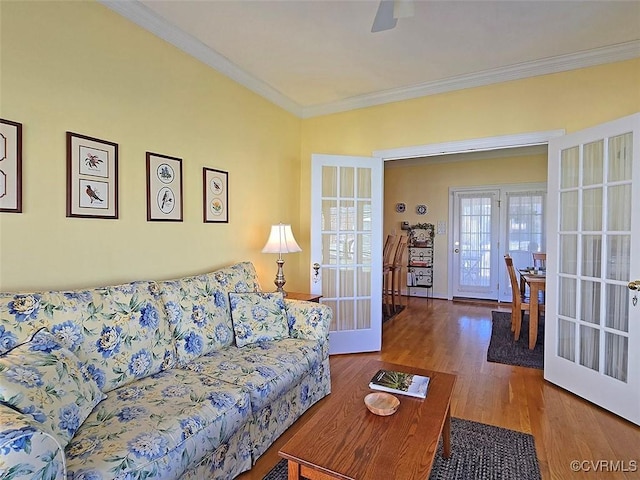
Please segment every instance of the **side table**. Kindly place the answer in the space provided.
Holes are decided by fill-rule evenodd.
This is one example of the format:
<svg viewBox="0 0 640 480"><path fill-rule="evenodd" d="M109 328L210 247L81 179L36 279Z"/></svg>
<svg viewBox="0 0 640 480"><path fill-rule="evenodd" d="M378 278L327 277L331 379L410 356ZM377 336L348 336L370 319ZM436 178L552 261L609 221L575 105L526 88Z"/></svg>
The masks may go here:
<svg viewBox="0 0 640 480"><path fill-rule="evenodd" d="M319 301L322 296L321 294L314 294L294 292L287 292L286 299L295 300L301 300L319 303Z"/></svg>

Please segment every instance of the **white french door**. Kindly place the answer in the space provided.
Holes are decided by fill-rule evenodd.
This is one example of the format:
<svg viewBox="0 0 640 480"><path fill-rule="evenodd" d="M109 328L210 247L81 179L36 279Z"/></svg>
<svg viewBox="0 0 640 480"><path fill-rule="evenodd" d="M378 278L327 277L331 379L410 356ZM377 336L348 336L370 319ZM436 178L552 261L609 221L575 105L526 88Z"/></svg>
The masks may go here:
<svg viewBox="0 0 640 480"><path fill-rule="evenodd" d="M635 423L640 425L640 304L638 286L633 282L640 279L640 249L632 248L640 243L640 209L636 208L640 203L640 113L552 140L549 144L549 210L547 264L547 301L545 333L545 379Z"/></svg>
<svg viewBox="0 0 640 480"><path fill-rule="evenodd" d="M311 169L311 263L319 265L318 276L312 268L311 283L311 293L322 294L321 302L331 307L333 311L333 321L330 327L330 354L376 351L381 350L382 324L382 222L383 168L382 159L371 157L357 157L313 154Z"/></svg>
<svg viewBox="0 0 640 480"><path fill-rule="evenodd" d="M456 191L453 195L454 220L453 225L453 297L492 299L498 298L498 271L499 217L498 210L499 190L480 190L478 191Z"/></svg>

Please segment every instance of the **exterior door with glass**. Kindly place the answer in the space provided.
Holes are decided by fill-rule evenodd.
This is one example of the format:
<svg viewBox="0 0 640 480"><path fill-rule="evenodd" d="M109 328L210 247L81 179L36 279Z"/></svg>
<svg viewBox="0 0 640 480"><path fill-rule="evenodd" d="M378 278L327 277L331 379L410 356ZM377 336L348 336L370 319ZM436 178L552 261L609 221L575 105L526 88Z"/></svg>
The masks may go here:
<svg viewBox="0 0 640 480"><path fill-rule="evenodd" d="M500 192L496 190L481 190L479 191L457 191L453 193L453 209L454 213L453 230L453 297L459 297L489 299L498 299L498 269L499 225L498 202Z"/></svg>
<svg viewBox="0 0 640 480"><path fill-rule="evenodd" d="M312 293L322 294L321 302L333 308L333 321L330 327L330 354L375 351L381 350L382 320L382 220L383 166L381 158L325 155L312 155L311 178L311 263L320 268L312 270L311 287Z"/></svg>
<svg viewBox="0 0 640 480"><path fill-rule="evenodd" d="M640 426L640 284L640 249L634 247L640 243L640 209L632 207L640 205L640 114L631 116L552 140L549 144L548 236L547 265L547 302L545 326L545 379L566 389Z"/></svg>

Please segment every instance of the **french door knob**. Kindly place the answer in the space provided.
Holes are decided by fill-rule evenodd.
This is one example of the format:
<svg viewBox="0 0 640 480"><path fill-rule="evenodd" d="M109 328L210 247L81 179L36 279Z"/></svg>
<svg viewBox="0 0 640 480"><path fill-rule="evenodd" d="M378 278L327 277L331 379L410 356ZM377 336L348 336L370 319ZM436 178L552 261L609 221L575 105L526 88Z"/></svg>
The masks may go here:
<svg viewBox="0 0 640 480"><path fill-rule="evenodd" d="M628 289L631 290L640 290L640 280L635 280L637 281L632 281L628 283Z"/></svg>

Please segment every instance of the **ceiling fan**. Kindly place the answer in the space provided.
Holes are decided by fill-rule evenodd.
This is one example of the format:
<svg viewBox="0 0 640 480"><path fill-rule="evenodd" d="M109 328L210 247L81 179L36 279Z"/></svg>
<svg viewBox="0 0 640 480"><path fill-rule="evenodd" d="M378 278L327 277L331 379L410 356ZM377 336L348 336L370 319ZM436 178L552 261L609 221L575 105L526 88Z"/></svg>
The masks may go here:
<svg viewBox="0 0 640 480"><path fill-rule="evenodd" d="M373 33L388 30L395 28L398 18L405 18L413 16L414 12L414 7L413 0L381 0L372 26L371 32Z"/></svg>

